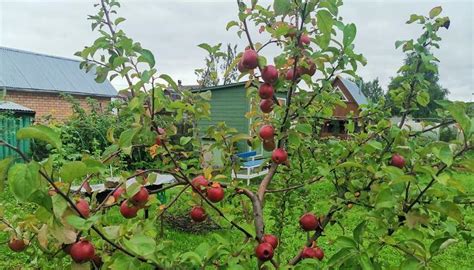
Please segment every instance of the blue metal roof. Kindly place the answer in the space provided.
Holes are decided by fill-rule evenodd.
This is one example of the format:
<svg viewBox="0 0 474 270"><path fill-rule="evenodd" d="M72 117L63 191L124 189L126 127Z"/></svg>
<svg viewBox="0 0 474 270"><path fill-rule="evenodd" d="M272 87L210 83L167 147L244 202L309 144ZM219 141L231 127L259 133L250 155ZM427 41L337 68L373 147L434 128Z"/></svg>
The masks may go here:
<svg viewBox="0 0 474 270"><path fill-rule="evenodd" d="M9 111L18 112L35 113L35 111L31 109L18 104L13 102L7 101L0 101L0 111Z"/></svg>
<svg viewBox="0 0 474 270"><path fill-rule="evenodd" d="M367 98L365 96L360 89L355 83L351 81L338 76L338 77L344 85L348 90L352 96L359 105L364 104L368 104Z"/></svg>
<svg viewBox="0 0 474 270"><path fill-rule="evenodd" d="M50 92L59 92L82 95L112 97L117 95L117 91L107 80L100 84L95 81L95 76L93 68L88 74L79 68L80 61L71 59L41 54L25 51L3 47L0 46L0 87L5 87L9 89L27 91Z"/></svg>

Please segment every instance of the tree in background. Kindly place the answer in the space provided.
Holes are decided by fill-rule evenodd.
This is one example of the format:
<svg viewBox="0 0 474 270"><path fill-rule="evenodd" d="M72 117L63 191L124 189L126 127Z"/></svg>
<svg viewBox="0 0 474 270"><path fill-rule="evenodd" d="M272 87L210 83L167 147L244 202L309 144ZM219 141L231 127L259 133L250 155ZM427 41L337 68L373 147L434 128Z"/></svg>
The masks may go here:
<svg viewBox="0 0 474 270"><path fill-rule="evenodd" d="M433 56L429 52L426 48L422 54L424 57L422 61L432 61L433 64L422 67L421 73L425 82L424 86L427 90L425 94L417 97L417 102L421 105L427 105L425 106L421 106L416 109L413 109L412 116L415 118L435 118L437 114L436 110L442 107L435 101L445 100L450 91L439 84L438 65L435 63L440 61ZM400 115L402 112L393 105L404 101L397 99L397 94L399 90L408 87L403 85L404 77L410 75L408 69L404 68L410 66L416 67L419 63L414 53L410 54L407 54L407 57L404 61L404 66L400 69L401 73L392 79L388 87L388 91L386 97L389 105L392 109L393 115ZM413 46L412 43L408 42L408 47Z"/></svg>
<svg viewBox="0 0 474 270"><path fill-rule="evenodd" d="M367 98L370 101L374 103L378 102L384 95L384 91L381 86L378 78L374 79L375 80L365 82L362 77L357 79L353 81L358 85L362 92Z"/></svg>
<svg viewBox="0 0 474 270"><path fill-rule="evenodd" d="M200 86L205 87L216 86L222 84L226 85L237 81L238 76L237 67L231 67L237 53L237 45L232 46L231 44L227 44L226 52L221 51L221 43L214 46L208 44L204 43L197 46L209 52L205 59L205 68L196 69L195 73L197 77L197 81Z"/></svg>

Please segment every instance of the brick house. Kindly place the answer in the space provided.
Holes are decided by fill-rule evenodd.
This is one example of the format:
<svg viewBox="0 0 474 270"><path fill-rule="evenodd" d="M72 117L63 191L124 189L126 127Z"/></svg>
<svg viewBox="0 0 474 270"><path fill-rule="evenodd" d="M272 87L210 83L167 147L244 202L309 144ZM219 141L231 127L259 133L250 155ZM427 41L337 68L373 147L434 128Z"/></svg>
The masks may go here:
<svg viewBox="0 0 474 270"><path fill-rule="evenodd" d="M71 106L62 96L62 94L68 94L72 96L80 103L83 108L88 109L86 98L92 98L98 101L102 107L107 105L113 97L117 96L117 92L107 79L104 83L97 83L93 71L87 73L79 67L81 61L66 58L53 56L25 51L4 47L0 47L0 89L6 89L6 95L5 100L13 102L29 108L35 111L37 119L46 116L51 116L55 119L60 120L64 120L72 114Z"/></svg>
<svg viewBox="0 0 474 270"><path fill-rule="evenodd" d="M332 84L335 91L336 91L341 95L341 99L346 103L346 107L338 106L337 105L333 112L333 116L334 120L326 122L323 127L321 132L321 136L324 137L331 136L344 137L347 132L345 126L347 122L347 116L352 113L355 117L359 114L360 110L360 106L368 103L367 99L358 86L353 82L343 78L338 75Z"/></svg>

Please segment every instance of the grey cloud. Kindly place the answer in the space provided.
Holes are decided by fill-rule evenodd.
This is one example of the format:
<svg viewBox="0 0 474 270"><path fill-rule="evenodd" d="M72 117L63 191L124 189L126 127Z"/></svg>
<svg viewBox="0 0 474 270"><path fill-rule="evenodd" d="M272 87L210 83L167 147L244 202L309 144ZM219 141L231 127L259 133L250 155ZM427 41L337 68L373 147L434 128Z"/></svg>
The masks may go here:
<svg viewBox="0 0 474 270"><path fill-rule="evenodd" d="M473 17L474 2L468 0L462 1L434 1L382 0L366 1L346 0L341 12L346 22L354 22L357 26L356 50L364 54L368 60L368 65L359 69L359 74L366 79L379 78L383 85L387 84L403 61L404 56L402 52L395 50L394 43L397 39L405 39L414 38L419 32L419 26L404 24L411 13L425 14L435 5L443 5L445 15L450 16L452 21L450 30L441 32L443 40L441 49L434 52L441 61L440 68L441 84L451 91L450 99L471 101L474 90ZM145 1L141 0L123 0L120 15L128 19L123 25L126 32L155 53L159 71L167 74L188 84L195 83L194 69L203 65L204 51L196 46L200 43L237 43L241 49L245 46L245 39L239 39L234 31L226 31L225 26L228 21L237 19L235 0L215 0L211 1L183 0L170 1L166 0ZM90 31L90 25L85 16L94 13L93 0L64 0L60 1L22 0L11 1L0 0L0 45L64 56L72 57L73 53L94 40L97 35ZM269 48L268 55L273 56L278 52L275 48ZM262 36L255 31L255 40L262 40ZM123 87L119 81L114 82L118 88ZM272 1L261 1L268 6Z"/></svg>

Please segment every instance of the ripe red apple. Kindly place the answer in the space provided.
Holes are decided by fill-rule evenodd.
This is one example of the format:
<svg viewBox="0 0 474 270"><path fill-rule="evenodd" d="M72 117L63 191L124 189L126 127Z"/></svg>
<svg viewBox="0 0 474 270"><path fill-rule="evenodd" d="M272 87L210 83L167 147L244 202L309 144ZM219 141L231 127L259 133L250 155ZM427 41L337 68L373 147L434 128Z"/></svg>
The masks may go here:
<svg viewBox="0 0 474 270"><path fill-rule="evenodd" d="M112 195L114 198L116 202L118 202L122 194L125 192L125 188L121 186L117 188Z"/></svg>
<svg viewBox="0 0 474 270"><path fill-rule="evenodd" d="M82 198L80 198L76 203L76 207L81 215L86 218L88 218L90 214L90 211L88 202Z"/></svg>
<svg viewBox="0 0 474 270"><path fill-rule="evenodd" d="M251 49L247 49L243 54L241 59L242 63L242 66L247 69L255 69L258 65L258 55L256 51Z"/></svg>
<svg viewBox="0 0 474 270"><path fill-rule="evenodd" d="M276 145L274 140L272 139L270 140L264 140L263 143L263 147L265 151L273 151L275 149Z"/></svg>
<svg viewBox="0 0 474 270"><path fill-rule="evenodd" d="M315 247L314 249L316 258L320 260L321 261L324 257L324 253L322 249L318 247Z"/></svg>
<svg viewBox="0 0 474 270"><path fill-rule="evenodd" d="M142 206L146 204L148 200L149 196L149 193L147 189L143 186L141 186L139 191L130 199L130 202L137 206Z"/></svg>
<svg viewBox="0 0 474 270"><path fill-rule="evenodd" d="M310 247L304 247L304 248L301 254L301 257L305 259L311 258L312 259L317 258L317 255L315 249L314 249Z"/></svg>
<svg viewBox="0 0 474 270"><path fill-rule="evenodd" d="M271 65L268 65L263 68L261 76L264 81L265 82L271 84L275 83L278 78L278 71L275 66Z"/></svg>
<svg viewBox="0 0 474 270"><path fill-rule="evenodd" d="M267 261L272 259L274 253L272 245L269 243L263 242L258 245L255 250L255 253L258 259L262 261Z"/></svg>
<svg viewBox="0 0 474 270"><path fill-rule="evenodd" d="M404 157L398 154L393 154L392 157L391 161L391 165L397 167L401 169L405 166L405 161Z"/></svg>
<svg viewBox="0 0 474 270"><path fill-rule="evenodd" d="M310 43L310 39L308 35L304 34L302 34L299 41L299 45L302 46L309 45Z"/></svg>
<svg viewBox="0 0 474 270"><path fill-rule="evenodd" d="M95 249L93 245L87 240L81 240L72 245L70 253L71 258L77 263L81 263L92 260L94 257L95 253Z"/></svg>
<svg viewBox="0 0 474 270"><path fill-rule="evenodd" d="M259 90L259 95L261 99L269 99L273 97L274 91L273 87L271 84L267 83L264 83L260 85Z"/></svg>
<svg viewBox="0 0 474 270"><path fill-rule="evenodd" d="M247 73L248 71L248 69L247 69L243 66L242 61L239 61L237 67L239 71L239 72L243 73Z"/></svg>
<svg viewBox="0 0 474 270"><path fill-rule="evenodd" d="M205 191L209 184L208 180L204 177L204 176L200 175L196 177L192 180L192 183L193 187L202 192L206 192Z"/></svg>
<svg viewBox="0 0 474 270"><path fill-rule="evenodd" d="M191 209L190 214L190 216L192 220L196 222L200 222L204 221L207 217L205 210L205 209L200 206L195 206Z"/></svg>
<svg viewBox="0 0 474 270"><path fill-rule="evenodd" d="M316 70L316 66L314 62L312 60L308 59L304 62L306 62L306 66L301 66L301 70L300 68L302 74L306 74L310 76L313 76L315 74Z"/></svg>
<svg viewBox="0 0 474 270"><path fill-rule="evenodd" d="M96 255L94 255L94 258L93 256L92 261L97 268L100 268L103 264L102 258L100 256Z"/></svg>
<svg viewBox="0 0 474 270"><path fill-rule="evenodd" d="M8 246L12 251L19 252L23 251L27 246L24 240L22 239L12 238L8 244Z"/></svg>
<svg viewBox="0 0 474 270"><path fill-rule="evenodd" d="M301 70L298 66L296 69L296 72L295 72L293 67L289 69L286 74L286 80L292 81L294 80L298 80L301 75Z"/></svg>
<svg viewBox="0 0 474 270"><path fill-rule="evenodd" d="M260 138L262 138L264 140L268 140L273 139L274 135L274 130L273 126L269 125L265 125L261 127L259 133Z"/></svg>
<svg viewBox="0 0 474 270"><path fill-rule="evenodd" d="M317 217L313 214L311 213L307 213L300 217L300 218L299 222L302 229L306 231L311 231L316 230L319 225L319 221Z"/></svg>
<svg viewBox="0 0 474 270"><path fill-rule="evenodd" d="M269 113L272 112L274 103L272 99L263 99L260 103L260 107L261 111L265 113Z"/></svg>
<svg viewBox="0 0 474 270"><path fill-rule="evenodd" d="M276 164L280 164L285 163L288 157L287 153L284 149L280 148L278 148L274 150L271 157L273 162L278 163Z"/></svg>
<svg viewBox="0 0 474 270"><path fill-rule="evenodd" d="M210 201L216 203L220 201L224 198L224 190L222 187L218 186L212 186L214 187L210 187L207 191L207 196Z"/></svg>
<svg viewBox="0 0 474 270"><path fill-rule="evenodd" d="M271 234L267 234L263 236L262 241L266 243L268 243L272 245L273 249L276 249L278 247L279 241L277 237Z"/></svg>
<svg viewBox="0 0 474 270"><path fill-rule="evenodd" d="M122 215L124 217L128 219L136 217L138 212L139 208L130 203L126 200L124 200L121 205L120 208L120 212Z"/></svg>
<svg viewBox="0 0 474 270"><path fill-rule="evenodd" d="M156 145L161 146L162 145L162 141L160 137L156 137L155 142Z"/></svg>

